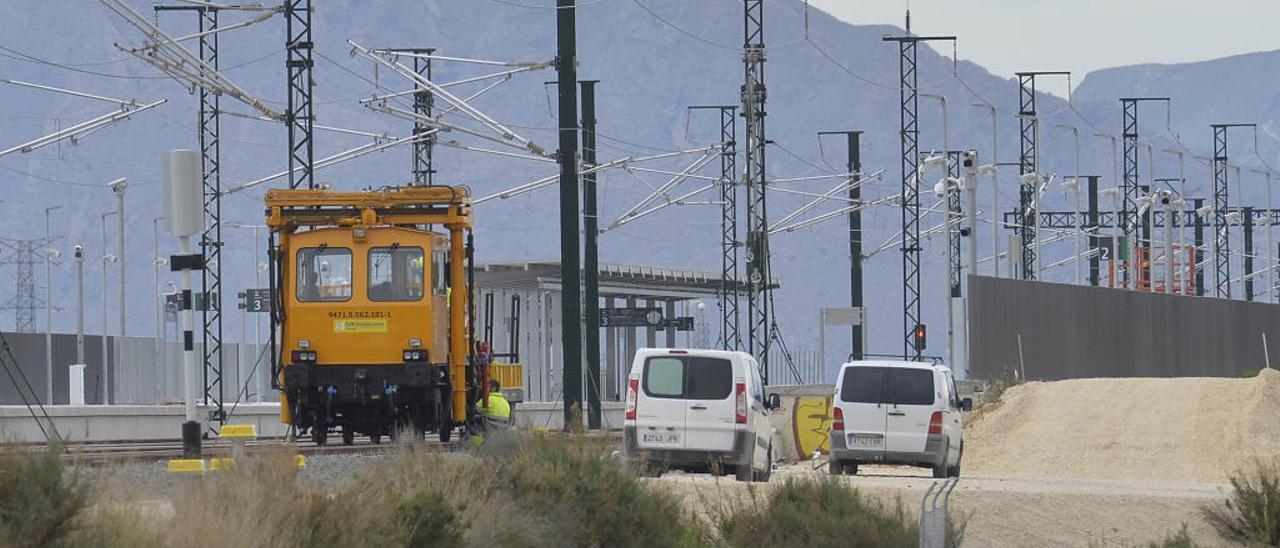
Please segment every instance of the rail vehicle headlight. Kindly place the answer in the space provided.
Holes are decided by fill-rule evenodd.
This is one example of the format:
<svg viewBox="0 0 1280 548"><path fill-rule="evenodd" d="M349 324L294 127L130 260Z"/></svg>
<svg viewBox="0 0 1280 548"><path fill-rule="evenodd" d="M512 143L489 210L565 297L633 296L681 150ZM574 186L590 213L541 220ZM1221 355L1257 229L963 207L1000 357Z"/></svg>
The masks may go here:
<svg viewBox="0 0 1280 548"><path fill-rule="evenodd" d="M411 348L419 348L421 345L421 339L413 338L408 341Z"/></svg>
<svg viewBox="0 0 1280 548"><path fill-rule="evenodd" d="M305 349L309 348L310 345L309 340L299 340L298 344L300 348Z"/></svg>
<svg viewBox="0 0 1280 548"><path fill-rule="evenodd" d="M405 362L424 362L428 360L428 353L426 349L412 348L404 350L402 354Z"/></svg>
<svg viewBox="0 0 1280 548"><path fill-rule="evenodd" d="M294 363L315 363L317 360L317 353L313 350L294 350L291 354Z"/></svg>

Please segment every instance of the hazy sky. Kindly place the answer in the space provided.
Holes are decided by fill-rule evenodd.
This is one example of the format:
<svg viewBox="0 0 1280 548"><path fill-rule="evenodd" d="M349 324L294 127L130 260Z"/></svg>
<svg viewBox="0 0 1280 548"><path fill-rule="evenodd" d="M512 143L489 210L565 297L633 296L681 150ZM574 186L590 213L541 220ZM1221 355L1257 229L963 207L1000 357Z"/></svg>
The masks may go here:
<svg viewBox="0 0 1280 548"><path fill-rule="evenodd" d="M1169 63L1203 60L1250 52L1280 49L1280 34L1274 23L1280 20L1280 0L910 0L914 33L957 35L960 58L975 61L1001 76L1008 77L1018 70L1068 70L1074 73L1076 85L1086 72L1102 68L1143 63ZM810 0L810 4L853 24L902 24L907 0Z"/></svg>

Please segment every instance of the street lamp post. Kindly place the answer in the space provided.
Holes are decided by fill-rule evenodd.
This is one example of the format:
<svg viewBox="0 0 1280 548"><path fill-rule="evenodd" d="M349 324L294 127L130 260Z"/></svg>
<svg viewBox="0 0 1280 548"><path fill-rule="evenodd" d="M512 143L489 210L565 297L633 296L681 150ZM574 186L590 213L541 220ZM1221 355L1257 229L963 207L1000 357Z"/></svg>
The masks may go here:
<svg viewBox="0 0 1280 548"><path fill-rule="evenodd" d="M1119 169L1118 150L1118 140L1117 136L1106 133L1095 133L1094 136L1099 138L1110 139L1112 151L1113 183L1118 187L1122 187L1123 183L1120 177ZM1113 214L1113 249L1119 246L1124 229L1123 225L1126 220L1120 218L1118 207L1115 207ZM1121 275L1121 287L1124 288L1128 286L1125 277ZM1113 255L1113 265L1116 258ZM1132 262L1132 256L1128 259Z"/></svg>
<svg viewBox="0 0 1280 548"><path fill-rule="evenodd" d="M52 248L51 227L50 217L51 212L62 208L64 206L58 205L45 208L46 227L45 274L46 296L45 300L46 326L45 348L46 352L46 399L44 403L48 405L53 405L53 381L52 318L52 294L51 263L56 251Z"/></svg>
<svg viewBox="0 0 1280 548"><path fill-rule="evenodd" d="M1162 151L1174 155L1178 158L1178 171L1179 187L1178 191L1179 199L1184 206L1187 200L1184 155L1183 151L1174 149L1165 149ZM1179 225L1175 236L1178 249L1186 250L1185 239L1185 225ZM1177 209L1175 218L1180 222L1182 219L1183 207ZM1189 254L1188 263L1194 264L1194 250ZM1188 285L1185 280L1183 286Z"/></svg>
<svg viewBox="0 0 1280 548"><path fill-rule="evenodd" d="M1082 215L1081 211L1079 182L1080 172L1080 161L1079 130L1077 126L1059 124L1055 127L1071 130L1074 140L1074 176L1073 174L1075 204L1073 214L1075 222L1075 238L1076 248L1075 265L1076 285L1082 285L1082 235L1083 231L1081 219Z"/></svg>
<svg viewBox="0 0 1280 548"><path fill-rule="evenodd" d="M163 331L164 325L164 302L160 285L160 268L168 263L160 254L158 224L166 218L162 216L153 218L153 259L154 289L153 305L156 314L155 339L154 347L160 371L161 378L159 402L163 402L165 385L163 381L167 366L167 349L164 344L164 335Z"/></svg>
<svg viewBox="0 0 1280 548"><path fill-rule="evenodd" d="M956 367L954 356L954 304L951 292L951 278L950 269L952 248L951 243L952 221L952 214L949 208L944 207L943 241L947 252L947 266L943 269L946 286L945 296L947 305L947 358L949 367ZM922 93L919 96L938 100L940 104L942 117L942 139L943 149L941 154L946 159L950 153L949 144L948 116L947 101L946 96ZM952 192L959 192L948 179L949 173L944 178L944 189L947 197Z"/></svg>
<svg viewBox="0 0 1280 548"><path fill-rule="evenodd" d="M992 195L991 201L992 213L991 242L992 250L993 276L998 278L1000 274L999 245L1000 226L998 200L998 156L997 139L998 135L997 126L997 110L995 106L990 104L975 104L974 107L988 109L991 115L992 125L992 151L990 168ZM976 242L976 231L973 235ZM974 267L976 273L976 265Z"/></svg>
<svg viewBox="0 0 1280 548"><path fill-rule="evenodd" d="M74 258L77 268L77 321L76 344L76 364L82 365L85 364L84 342L84 255L82 246L76 245L74 248Z"/></svg>
<svg viewBox="0 0 1280 548"><path fill-rule="evenodd" d="M122 340L126 333L126 309L127 305L126 290L126 273L127 267L125 237L125 190L127 186L127 178L121 177L107 184L116 196L117 200L118 250L119 272L119 322L119 334Z"/></svg>
<svg viewBox="0 0 1280 548"><path fill-rule="evenodd" d="M108 328L109 318L108 314L107 285L108 280L107 269L107 264L116 261L116 257L107 253L107 237L106 226L107 218L118 214L118 212L107 212L100 215L101 222L102 246L103 254L101 260L102 283L101 287L102 303L102 323L101 338L102 360L102 402L105 406L111 402L109 397L110 375L110 361L108 351Z"/></svg>

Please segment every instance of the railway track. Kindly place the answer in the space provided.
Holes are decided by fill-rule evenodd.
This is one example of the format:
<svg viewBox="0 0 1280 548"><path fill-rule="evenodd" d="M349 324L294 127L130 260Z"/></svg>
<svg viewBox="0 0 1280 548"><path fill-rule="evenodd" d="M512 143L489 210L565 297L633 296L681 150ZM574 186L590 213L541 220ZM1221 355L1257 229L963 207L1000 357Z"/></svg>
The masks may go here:
<svg viewBox="0 0 1280 548"><path fill-rule="evenodd" d="M96 466L132 462L165 461L182 457L182 446L180 441L166 440L122 440L114 442L76 442L64 444L62 456L64 461L70 464ZM238 445L243 445L246 454L284 448L289 448L303 455L362 454L387 454L404 446L398 442L371 443L368 439L358 440L352 445L316 445L309 441L288 442L282 437L270 437L236 442L225 440L204 440L203 457L231 457ZM456 450L462 447L458 442L442 443L434 440L420 441L414 442L415 449L436 452ZM41 451L48 447L42 444L32 444L25 447L32 451Z"/></svg>

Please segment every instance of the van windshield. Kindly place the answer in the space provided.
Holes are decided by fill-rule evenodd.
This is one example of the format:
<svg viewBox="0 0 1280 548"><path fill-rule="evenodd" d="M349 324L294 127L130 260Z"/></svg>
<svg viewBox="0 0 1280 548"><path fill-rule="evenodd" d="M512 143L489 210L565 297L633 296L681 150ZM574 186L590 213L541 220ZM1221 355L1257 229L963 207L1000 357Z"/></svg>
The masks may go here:
<svg viewBox="0 0 1280 548"><path fill-rule="evenodd" d="M643 378L644 391L649 397L662 398L707 400L722 400L728 398L732 391L733 378L732 365L729 360L717 358L681 356L660 356L648 358L645 363Z"/></svg>
<svg viewBox="0 0 1280 548"><path fill-rule="evenodd" d="M896 405L933 405L934 398L933 372L925 369L886 367L859 367L846 368L841 386L841 401L848 403L880 403Z"/></svg>

